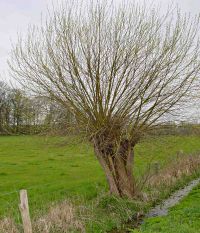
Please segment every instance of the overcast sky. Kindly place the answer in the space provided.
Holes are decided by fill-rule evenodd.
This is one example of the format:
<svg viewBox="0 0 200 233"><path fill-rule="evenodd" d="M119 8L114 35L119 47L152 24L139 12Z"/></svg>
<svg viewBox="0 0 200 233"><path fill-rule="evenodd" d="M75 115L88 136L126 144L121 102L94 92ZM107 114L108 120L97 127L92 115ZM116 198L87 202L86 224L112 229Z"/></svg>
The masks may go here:
<svg viewBox="0 0 200 233"><path fill-rule="evenodd" d="M34 24L39 25L41 20L41 14L45 15L48 6L52 6L53 1L55 6L62 2L64 0L0 0L0 81L9 81L8 69L7 60L9 56L11 49L11 42L15 44L17 40L18 33L22 34L22 35L26 34L29 25ZM175 5L177 3L181 9L185 12L189 12L192 14L196 14L200 13L200 0L146 0L146 5L151 3L148 2L152 2L156 4L161 4L163 11L172 1ZM200 116L200 107L195 106L187 108L189 114L186 114L189 119L193 119L193 116ZM136 0L139 2L143 3L145 0ZM115 2L119 2L122 0L112 0ZM89 0L87 0L81 0L85 2ZM67 1L73 1L69 0Z"/></svg>
<svg viewBox="0 0 200 233"><path fill-rule="evenodd" d="M9 54L11 49L11 42L15 43L17 39L17 34L20 33L25 34L29 24L39 24L41 19L41 13L45 14L48 5L52 5L52 2L56 2L55 5L63 0L54 0L56 1L48 0L0 0L0 80L5 80L9 78L7 73L8 69L7 60L9 58ZM151 2L159 3L163 6L165 6L172 2L179 4L183 11L190 12L193 14L200 12L200 0L173 0L175 1L167 0L154 0ZM113 0L118 2L121 0ZM82 1L88 1L84 0ZM143 0L140 1L143 2Z"/></svg>

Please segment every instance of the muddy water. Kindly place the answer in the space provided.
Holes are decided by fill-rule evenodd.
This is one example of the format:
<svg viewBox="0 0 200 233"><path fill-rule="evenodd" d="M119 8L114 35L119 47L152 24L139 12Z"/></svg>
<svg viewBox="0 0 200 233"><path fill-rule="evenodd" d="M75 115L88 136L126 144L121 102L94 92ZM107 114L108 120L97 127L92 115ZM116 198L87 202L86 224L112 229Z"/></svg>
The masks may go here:
<svg viewBox="0 0 200 233"><path fill-rule="evenodd" d="M187 196L192 189L200 183L200 178L197 179L192 181L186 186L184 188L177 191L159 205L158 205L149 211L145 217L146 218L148 218L158 216L164 216L168 214L168 209L176 205L183 197Z"/></svg>

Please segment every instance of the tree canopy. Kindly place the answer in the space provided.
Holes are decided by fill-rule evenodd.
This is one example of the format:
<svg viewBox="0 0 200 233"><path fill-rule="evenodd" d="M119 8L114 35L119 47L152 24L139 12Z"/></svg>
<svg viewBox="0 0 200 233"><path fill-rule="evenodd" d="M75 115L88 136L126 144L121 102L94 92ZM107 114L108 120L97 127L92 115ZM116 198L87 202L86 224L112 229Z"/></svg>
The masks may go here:
<svg viewBox="0 0 200 233"><path fill-rule="evenodd" d="M132 149L139 139L142 131L155 124L165 115L171 112L183 98L191 87L194 80L199 74L200 69L199 50L200 46L198 38L199 22L199 16L193 17L182 13L178 10L169 8L165 14L160 14L157 8L148 9L144 6L134 3L116 5L108 0L96 3L91 2L86 6L80 7L76 4L68 5L63 4L49 16L45 23L40 27L32 27L25 40L21 38L13 51L10 66L19 82L33 91L54 99L72 112L76 118L78 127L86 133L94 144L96 154L107 175L109 181L111 192L121 195L132 196L134 191L129 189L130 183L125 187L124 183L131 179L133 157ZM114 181L108 176L113 177Z"/></svg>

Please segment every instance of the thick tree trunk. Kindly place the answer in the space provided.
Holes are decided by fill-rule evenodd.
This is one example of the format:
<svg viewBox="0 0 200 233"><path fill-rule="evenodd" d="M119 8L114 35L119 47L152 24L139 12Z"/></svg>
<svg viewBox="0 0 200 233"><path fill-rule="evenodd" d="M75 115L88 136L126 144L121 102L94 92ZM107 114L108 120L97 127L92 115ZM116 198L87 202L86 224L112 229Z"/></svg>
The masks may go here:
<svg viewBox="0 0 200 233"><path fill-rule="evenodd" d="M133 148L129 142L126 141L122 142L118 150L114 153L108 153L109 150L105 150L100 147L95 141L94 146L95 153L104 171L109 185L110 191L110 193L121 197L126 197L130 198L134 197L135 193L135 184L133 174L133 163L134 155Z"/></svg>

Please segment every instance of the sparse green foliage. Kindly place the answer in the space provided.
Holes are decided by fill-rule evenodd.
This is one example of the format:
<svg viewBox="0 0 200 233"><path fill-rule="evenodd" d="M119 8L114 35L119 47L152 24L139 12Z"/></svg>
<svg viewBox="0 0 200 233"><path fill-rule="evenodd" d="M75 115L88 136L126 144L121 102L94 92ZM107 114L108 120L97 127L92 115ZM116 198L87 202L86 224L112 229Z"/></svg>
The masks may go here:
<svg viewBox="0 0 200 233"><path fill-rule="evenodd" d="M75 4L67 5L63 4L58 10L50 14L46 22L39 28L34 27L30 30L26 40L19 39L17 46L13 49L12 58L9 64L17 80L32 91L55 100L74 115L77 127L88 136L93 144L96 156L106 175L111 193L120 196L125 196L131 198L136 194L133 172L134 148L145 131L159 122L165 121L167 116L184 100L194 81L200 72L200 62L199 58L200 44L198 40L199 16L192 18L177 11L170 9L163 15L159 14L159 9L154 8L150 10L135 3L123 4L118 6L112 1L102 1L96 3L92 1L85 8Z"/></svg>

